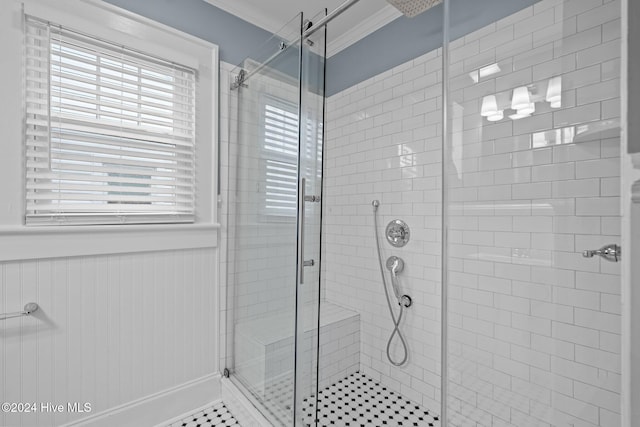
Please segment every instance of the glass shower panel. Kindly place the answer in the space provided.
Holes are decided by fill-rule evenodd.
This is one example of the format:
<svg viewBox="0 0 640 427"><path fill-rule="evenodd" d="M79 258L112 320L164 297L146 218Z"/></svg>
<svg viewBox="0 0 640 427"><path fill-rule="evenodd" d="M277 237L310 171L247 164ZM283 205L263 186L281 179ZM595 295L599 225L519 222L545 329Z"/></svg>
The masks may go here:
<svg viewBox="0 0 640 427"><path fill-rule="evenodd" d="M300 225L298 245L302 245L303 250L299 255L299 262L304 260L308 263L303 272L303 278L299 277L298 294L296 390L296 425L315 425L315 410L318 382L318 356L320 293L320 262L321 210L323 159L325 73L326 27L322 27L316 31L303 41L301 47L301 80L299 172L299 198L305 197L304 203L299 199L299 205L305 208L299 212L298 219ZM326 10L304 22L303 28L307 28L321 20L326 14Z"/></svg>
<svg viewBox="0 0 640 427"><path fill-rule="evenodd" d="M235 80L232 111L236 116L230 148L229 239L227 342L227 366L231 377L274 425L292 425L294 414L294 374L296 355L296 339L297 266L296 262L299 117L300 111L300 70L301 52L299 38L302 26L302 16L298 15L232 74Z"/></svg>
<svg viewBox="0 0 640 427"><path fill-rule="evenodd" d="M445 143L445 213L448 235L445 264L448 290L446 422L449 427L487 426L515 427L568 426L620 426L620 264L597 257L583 257L583 251L620 243L620 1L545 0L524 2L529 6L479 27L449 43L448 84L448 127ZM459 31L463 13L456 14L455 2L451 2L451 28Z"/></svg>

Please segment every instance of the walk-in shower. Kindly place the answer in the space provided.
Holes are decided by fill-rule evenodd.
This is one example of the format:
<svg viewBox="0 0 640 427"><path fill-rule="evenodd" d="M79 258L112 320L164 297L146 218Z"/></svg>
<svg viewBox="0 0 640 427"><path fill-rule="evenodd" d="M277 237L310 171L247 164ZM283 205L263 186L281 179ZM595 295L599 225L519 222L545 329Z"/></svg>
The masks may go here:
<svg viewBox="0 0 640 427"><path fill-rule="evenodd" d="M274 425L384 425L520 427L620 426L621 361L620 241L620 4L618 0L450 0L429 3L415 18L401 17L327 58L324 46L332 24L306 27L300 15L231 74L244 76L231 92L231 140L229 146L229 243L225 364L231 378ZM308 19L316 25L345 16L350 0L337 11Z"/></svg>

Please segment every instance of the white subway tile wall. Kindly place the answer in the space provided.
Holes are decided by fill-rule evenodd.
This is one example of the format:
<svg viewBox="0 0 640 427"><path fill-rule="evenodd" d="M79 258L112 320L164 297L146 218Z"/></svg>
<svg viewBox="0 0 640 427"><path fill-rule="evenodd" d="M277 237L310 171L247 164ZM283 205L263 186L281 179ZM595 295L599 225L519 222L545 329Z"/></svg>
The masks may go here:
<svg viewBox="0 0 640 427"><path fill-rule="evenodd" d="M360 313L360 371L432 411L439 412L440 328L440 242L441 156L442 58L439 49L372 78L329 98L327 104L327 126L323 226L323 255L324 289L326 299ZM384 261L390 255L400 256L405 262L405 268L399 278L402 291L413 298L413 305L408 309L400 327L408 342L410 358L405 366L398 368L387 362L386 345L393 328L384 294L375 247L372 202L375 198L380 201L379 223ZM408 222L411 235L409 243L404 248L392 248L383 236L387 222L397 218ZM393 340L392 353L396 360L403 358L397 337Z"/></svg>
<svg viewBox="0 0 640 427"><path fill-rule="evenodd" d="M545 0L451 43L451 132L447 184L449 200L449 405L451 426L614 426L620 424L620 264L582 257L581 251L619 242L619 149L620 2L616 0ZM432 52L339 93L328 100L323 263L326 299L361 313L361 371L432 409L439 407L440 272L441 102L442 64L437 52ZM381 229L390 219L401 218L411 225L412 241L403 249L394 249L383 243L384 253L404 257L407 267L401 278L401 287L415 299L402 326L409 340L411 357L405 367L395 368L386 361L385 346L392 329L379 275L373 240L371 199L381 200ZM527 86L536 111L528 118L510 119L513 88ZM493 123L479 115L485 95L495 95L505 118ZM561 106L553 109L547 99L550 78L561 76ZM479 68L496 63L501 71L475 80Z"/></svg>
<svg viewBox="0 0 640 427"><path fill-rule="evenodd" d="M619 264L582 257L581 251L619 242L619 108L619 31L620 1L572 1L545 0L485 29L477 52L460 55L475 38L468 36L452 43L452 161L448 183L450 190L450 336L450 413L455 426L611 426L619 424L620 388L620 295ZM492 123L477 115L485 95L496 94L499 109L509 110L513 89L526 85L537 110L531 117L511 120L505 110L505 119ZM558 76L562 79L562 106L553 109L547 101L549 80ZM467 76L484 61L497 64L501 71L476 83Z"/></svg>

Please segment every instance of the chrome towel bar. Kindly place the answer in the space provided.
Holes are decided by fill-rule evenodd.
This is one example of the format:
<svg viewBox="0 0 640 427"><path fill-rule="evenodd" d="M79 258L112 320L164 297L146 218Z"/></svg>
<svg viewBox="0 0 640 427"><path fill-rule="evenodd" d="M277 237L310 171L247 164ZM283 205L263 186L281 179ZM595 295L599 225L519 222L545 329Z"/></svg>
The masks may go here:
<svg viewBox="0 0 640 427"><path fill-rule="evenodd" d="M38 310L39 306L35 303L32 302L25 304L23 311L10 313L0 314L0 320L30 315L34 312Z"/></svg>

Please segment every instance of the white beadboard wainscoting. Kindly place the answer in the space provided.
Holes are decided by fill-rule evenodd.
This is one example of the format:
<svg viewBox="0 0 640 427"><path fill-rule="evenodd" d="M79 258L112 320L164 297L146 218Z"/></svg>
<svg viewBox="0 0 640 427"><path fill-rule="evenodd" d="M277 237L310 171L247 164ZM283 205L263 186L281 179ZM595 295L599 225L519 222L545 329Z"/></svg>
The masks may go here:
<svg viewBox="0 0 640 427"><path fill-rule="evenodd" d="M0 262L0 312L18 311L28 302L37 302L41 307L33 316L0 321L0 367L3 380L0 384L0 402L37 403L36 413L0 413L0 426L35 426L68 424L89 416L92 421L88 425L105 425L105 415L130 410L145 414L145 423L130 418L130 425L152 425L214 400L220 393L216 374L218 370L218 248L210 248ZM67 402L91 403L91 413L67 413ZM40 403L63 404L66 410L60 413L41 411ZM111 425L127 426L124 416L111 418ZM170 404L152 404L169 395L173 396ZM146 406L155 411L139 411Z"/></svg>

